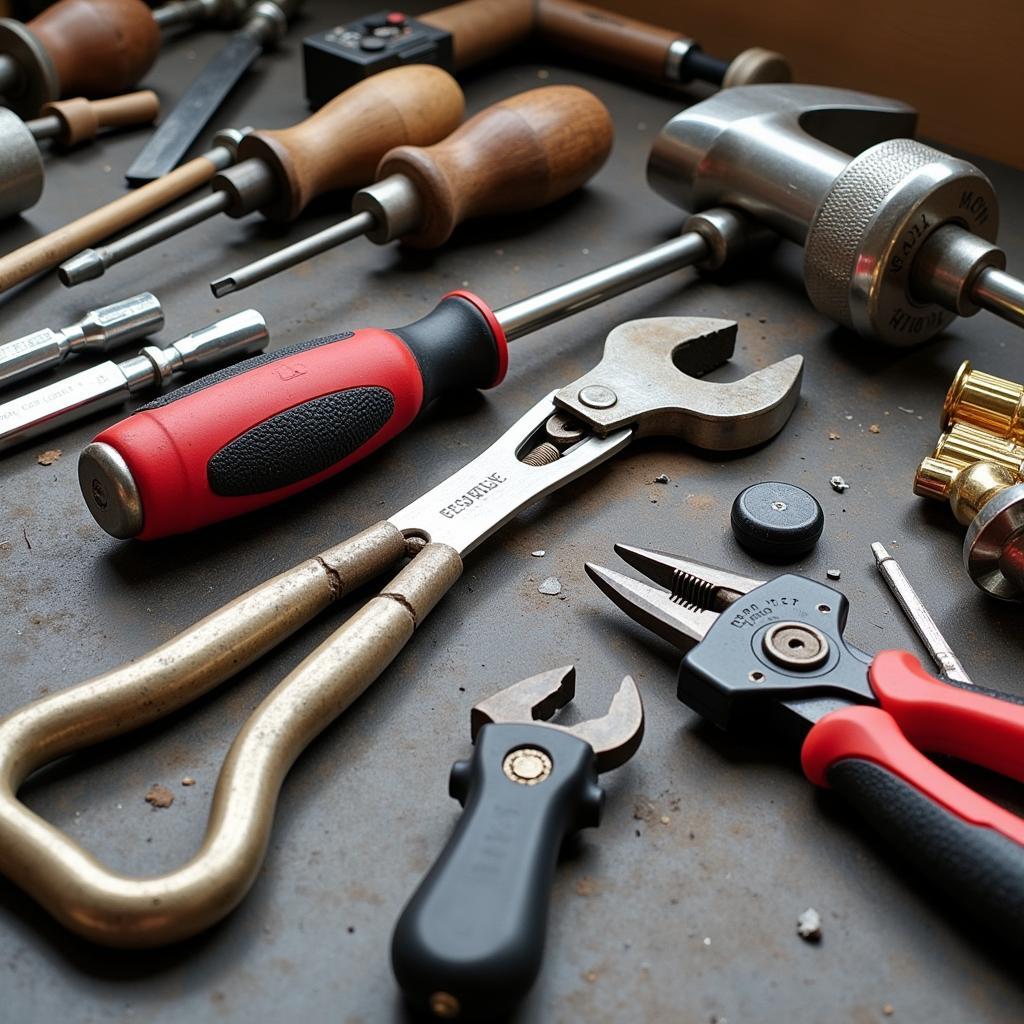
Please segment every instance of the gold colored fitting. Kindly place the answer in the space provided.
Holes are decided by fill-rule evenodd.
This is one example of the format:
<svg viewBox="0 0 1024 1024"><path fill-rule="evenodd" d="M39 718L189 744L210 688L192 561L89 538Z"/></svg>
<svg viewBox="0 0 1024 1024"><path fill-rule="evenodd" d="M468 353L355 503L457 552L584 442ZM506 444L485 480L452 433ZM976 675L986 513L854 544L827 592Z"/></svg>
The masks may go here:
<svg viewBox="0 0 1024 1024"><path fill-rule="evenodd" d="M1024 446L967 424L957 423L940 436L932 455L922 460L915 475L914 494L939 500L948 500L956 518L967 526L979 510L994 494L1008 486L1024 481Z"/></svg>
<svg viewBox="0 0 1024 1024"><path fill-rule="evenodd" d="M970 425L1019 444L1024 444L1024 385L973 369L966 359L959 368L946 397L942 415L942 430L958 424Z"/></svg>

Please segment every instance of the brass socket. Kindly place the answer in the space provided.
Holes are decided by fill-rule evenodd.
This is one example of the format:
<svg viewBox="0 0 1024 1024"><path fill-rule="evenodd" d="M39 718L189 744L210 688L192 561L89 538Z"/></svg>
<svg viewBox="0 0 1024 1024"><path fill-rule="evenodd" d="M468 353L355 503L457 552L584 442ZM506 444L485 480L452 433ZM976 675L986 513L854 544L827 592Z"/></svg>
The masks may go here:
<svg viewBox="0 0 1024 1024"><path fill-rule="evenodd" d="M1024 444L1024 385L973 369L966 359L959 368L946 396L942 414L942 430L948 430L952 425L963 424L973 426L1019 444Z"/></svg>

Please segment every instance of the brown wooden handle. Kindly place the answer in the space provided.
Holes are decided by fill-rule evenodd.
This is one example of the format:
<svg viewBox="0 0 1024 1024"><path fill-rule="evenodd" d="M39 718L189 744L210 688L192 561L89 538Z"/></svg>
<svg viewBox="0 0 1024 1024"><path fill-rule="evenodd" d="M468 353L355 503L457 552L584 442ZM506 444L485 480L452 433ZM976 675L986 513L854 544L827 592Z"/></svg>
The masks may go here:
<svg viewBox="0 0 1024 1024"><path fill-rule="evenodd" d="M455 69L460 70L482 62L526 40L534 28L534 0L465 0L420 16L418 20L451 33L453 38L453 57Z"/></svg>
<svg viewBox="0 0 1024 1024"><path fill-rule="evenodd" d="M284 130L253 132L239 146L239 162L253 157L267 164L279 179L274 201L260 210L269 219L281 221L293 220L312 199L326 191L363 186L372 181L378 161L389 149L403 144L430 145L445 137L460 124L464 111L464 98L458 83L443 69L426 65L411 65L384 71L350 87L304 121Z"/></svg>
<svg viewBox="0 0 1024 1024"><path fill-rule="evenodd" d="M0 293L44 271L51 269L83 249L92 246L208 182L218 171L217 165L206 156L199 156L163 176L0 258Z"/></svg>
<svg viewBox="0 0 1024 1024"><path fill-rule="evenodd" d="M602 166L610 151L613 138L612 118L599 99L577 86L559 85L530 90L500 102L477 114L446 140L429 148L402 146L386 154L378 170L378 180L397 173L411 179L421 200L422 218L419 230L403 239L416 247L439 246L449 237L457 224L470 217L520 211L542 206L580 187Z"/></svg>
<svg viewBox="0 0 1024 1024"><path fill-rule="evenodd" d="M673 42L685 37L679 32L639 21L574 0L539 0L537 10L537 26L541 40L561 50L582 55L591 60L638 73L650 78L665 80L669 49Z"/></svg>
<svg viewBox="0 0 1024 1024"><path fill-rule="evenodd" d="M64 146L72 146L92 139L101 128L108 128L150 124L159 115L160 103L158 96L149 89L104 99L91 101L81 97L46 104L41 111L41 115L54 115L60 120L61 130L56 142Z"/></svg>
<svg viewBox="0 0 1024 1024"><path fill-rule="evenodd" d="M125 92L137 83L154 63L160 47L160 33L151 11L142 0L61 0L27 24L50 56L58 77L61 96L103 97Z"/></svg>

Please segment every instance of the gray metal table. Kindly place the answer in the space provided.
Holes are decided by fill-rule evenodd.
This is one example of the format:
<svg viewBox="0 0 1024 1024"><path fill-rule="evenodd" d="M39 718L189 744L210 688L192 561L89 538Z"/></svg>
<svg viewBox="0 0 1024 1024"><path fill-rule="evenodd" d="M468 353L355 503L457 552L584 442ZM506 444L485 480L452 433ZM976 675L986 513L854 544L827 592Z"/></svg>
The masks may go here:
<svg viewBox="0 0 1024 1024"><path fill-rule="evenodd" d="M0 880L0 1019L14 1021L378 1021L403 1019L387 956L393 920L448 835L459 809L446 795L449 763L468 752L468 710L475 700L520 677L573 660L579 669L579 715L601 712L622 674L633 672L647 701L647 735L637 757L606 779L609 800L602 829L583 835L558 872L544 973L520 1016L523 1021L776 1022L886 1021L941 1022L1020 1021L1019 962L958 928L923 887L831 799L803 780L793 752L719 735L675 700L675 652L626 621L583 576L585 558L612 563L615 539L692 553L751 574L766 571L737 548L727 527L730 502L747 482L786 479L815 492L827 512L825 537L801 568L818 579L834 567L854 604L848 634L863 648L918 646L872 565L868 542L879 538L897 555L976 680L1022 694L1020 608L991 603L970 585L958 565L962 533L948 512L911 496L912 470L934 441L943 393L961 358L1008 377L1024 379L1024 344L1014 328L981 314L920 351L879 350L815 314L801 291L799 251L786 246L751 278L723 285L680 273L516 343L503 388L434 410L409 433L348 475L279 506L189 537L151 544L113 542L94 525L77 492L75 454L114 415L5 457L0 473L0 714L137 656L253 584L396 510L481 450L541 394L590 368L613 324L645 315L691 314L734 317L741 324L737 363L746 370L798 351L808 358L802 401L785 432L766 449L724 460L649 441L519 518L468 560L464 578L370 692L310 747L286 780L266 865L250 896L222 925L180 947L143 953L110 952L73 939L9 883ZM466 80L470 110L543 82L580 81L610 105L619 133L614 155L589 188L552 211L461 233L443 253L415 255L358 242L224 301L210 298L208 279L279 244L266 225L216 220L69 293L51 277L0 300L3 337L68 321L88 307L150 287L166 302L169 337L251 304L269 317L275 347L344 326L402 324L425 312L450 287L466 286L499 304L644 248L678 230L681 215L644 188L648 144L678 101L555 65L517 64ZM28 803L115 867L135 873L164 872L198 848L221 758L242 720L283 674L345 618L345 609L327 615L235 681L161 725L49 768L24 788ZM2 236L7 250L121 192L121 175L143 138L128 134L49 163L44 201ZM226 105L219 123L283 126L302 116L299 38L360 5L313 3L301 26ZM164 97L174 97L222 40L212 33L172 42L150 79ZM985 164L1000 192L1010 266L1024 266L1024 176ZM810 946L795 935L795 917L810 905L824 916L824 941ZM154 811L143 795L157 781L174 791L173 807ZM339 199L306 217L302 232L329 223L343 207ZM563 581L560 598L538 594L538 582L552 574ZM34 456L53 446L66 454L46 468ZM851 482L842 496L827 485L834 472Z"/></svg>

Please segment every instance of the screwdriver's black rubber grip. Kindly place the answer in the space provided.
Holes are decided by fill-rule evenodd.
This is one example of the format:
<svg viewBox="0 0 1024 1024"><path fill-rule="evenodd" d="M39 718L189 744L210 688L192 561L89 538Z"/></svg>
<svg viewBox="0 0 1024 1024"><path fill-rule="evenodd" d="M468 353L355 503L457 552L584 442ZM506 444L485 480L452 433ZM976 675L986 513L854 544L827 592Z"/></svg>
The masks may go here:
<svg viewBox="0 0 1024 1024"><path fill-rule="evenodd" d="M827 770L828 785L837 792L919 872L937 886L942 901L954 901L984 929L1020 947L1024 946L1024 847L990 828L974 825L952 813L893 772L872 761L850 758L838 761Z"/></svg>
<svg viewBox="0 0 1024 1024"><path fill-rule="evenodd" d="M392 965L401 988L414 1008L429 1011L431 997L444 992L459 1002L458 1020L496 1020L510 1012L531 987L541 967L550 890L562 839L581 828L598 825L603 799L591 747L577 738L541 725L491 724L481 728L472 760L454 765L450 790L466 807L449 842L399 918L392 940ZM549 777L532 785L509 780L502 767L508 753L523 748L543 751L554 765Z"/></svg>

